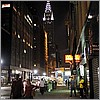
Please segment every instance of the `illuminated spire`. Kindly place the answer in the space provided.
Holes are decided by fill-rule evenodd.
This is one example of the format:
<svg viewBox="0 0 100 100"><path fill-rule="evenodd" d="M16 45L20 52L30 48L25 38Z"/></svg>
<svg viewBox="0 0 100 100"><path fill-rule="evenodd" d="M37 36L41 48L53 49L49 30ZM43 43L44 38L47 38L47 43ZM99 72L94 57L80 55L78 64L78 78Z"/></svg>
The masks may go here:
<svg viewBox="0 0 100 100"><path fill-rule="evenodd" d="M43 19L43 21L50 20L48 19L53 20L54 20L53 13L51 9L50 1L47 1L45 11ZM50 18L46 18L46 13L50 13Z"/></svg>
<svg viewBox="0 0 100 100"><path fill-rule="evenodd" d="M47 12L51 12L51 8L50 1L47 1L45 10L45 14Z"/></svg>

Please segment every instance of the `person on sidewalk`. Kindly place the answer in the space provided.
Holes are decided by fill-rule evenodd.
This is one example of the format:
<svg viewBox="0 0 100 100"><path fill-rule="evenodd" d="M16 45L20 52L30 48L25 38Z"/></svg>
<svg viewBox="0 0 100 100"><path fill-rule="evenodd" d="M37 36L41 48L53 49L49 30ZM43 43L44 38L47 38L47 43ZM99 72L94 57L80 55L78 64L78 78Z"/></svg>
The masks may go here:
<svg viewBox="0 0 100 100"><path fill-rule="evenodd" d="M25 94L24 98L27 99L32 99L33 98L32 93L33 86L31 85L30 80L31 79L27 79L27 83L25 87Z"/></svg>
<svg viewBox="0 0 100 100"><path fill-rule="evenodd" d="M84 84L84 78L83 80L82 76L80 76L79 86L80 90L80 98L83 98L83 94Z"/></svg>
<svg viewBox="0 0 100 100"><path fill-rule="evenodd" d="M52 80L49 80L48 85L48 92L51 92L52 90Z"/></svg>
<svg viewBox="0 0 100 100"><path fill-rule="evenodd" d="M43 96L44 92L44 87L45 89L44 84L43 77L40 82L40 92Z"/></svg>
<svg viewBox="0 0 100 100"><path fill-rule="evenodd" d="M21 99L24 92L22 80L22 78L19 78L19 74L17 74L16 73L15 78L12 82L11 90L11 94L10 94L13 99Z"/></svg>
<svg viewBox="0 0 100 100"><path fill-rule="evenodd" d="M71 81L70 84L71 90L70 94L71 92L70 97L72 97L72 93L74 89L74 94L76 97L76 79L75 81L74 76L71 76Z"/></svg>

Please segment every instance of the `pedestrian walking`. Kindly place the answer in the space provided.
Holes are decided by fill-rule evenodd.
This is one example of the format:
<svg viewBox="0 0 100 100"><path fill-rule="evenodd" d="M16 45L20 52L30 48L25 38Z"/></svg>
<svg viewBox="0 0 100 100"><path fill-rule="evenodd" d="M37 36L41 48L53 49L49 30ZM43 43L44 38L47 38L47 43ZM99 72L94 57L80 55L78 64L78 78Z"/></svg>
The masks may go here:
<svg viewBox="0 0 100 100"><path fill-rule="evenodd" d="M65 81L65 85L67 86L67 78Z"/></svg>
<svg viewBox="0 0 100 100"><path fill-rule="evenodd" d="M80 90L80 98L83 98L83 94L84 84L84 78L83 80L82 76L80 76L79 86Z"/></svg>
<svg viewBox="0 0 100 100"><path fill-rule="evenodd" d="M46 79L44 84L45 88L45 92L49 91L48 90L48 85Z"/></svg>
<svg viewBox="0 0 100 100"><path fill-rule="evenodd" d="M70 86L71 90L70 94L71 92L70 97L72 97L72 93L74 89L74 94L76 97L76 79L75 81L74 76L71 77Z"/></svg>
<svg viewBox="0 0 100 100"><path fill-rule="evenodd" d="M32 99L33 98L32 93L33 86L31 84L30 79L27 79L27 82L25 88L25 92L24 96L25 94L24 98L27 99Z"/></svg>
<svg viewBox="0 0 100 100"><path fill-rule="evenodd" d="M52 90L52 80L49 80L48 85L48 92L51 92Z"/></svg>
<svg viewBox="0 0 100 100"><path fill-rule="evenodd" d="M40 82L40 92L43 96L44 92L44 87L45 89L44 84L43 77Z"/></svg>
<svg viewBox="0 0 100 100"><path fill-rule="evenodd" d="M15 79L13 79L11 89L11 94L10 94L13 99L21 99L24 92L23 87L22 78L19 78L19 74L16 74L15 77Z"/></svg>

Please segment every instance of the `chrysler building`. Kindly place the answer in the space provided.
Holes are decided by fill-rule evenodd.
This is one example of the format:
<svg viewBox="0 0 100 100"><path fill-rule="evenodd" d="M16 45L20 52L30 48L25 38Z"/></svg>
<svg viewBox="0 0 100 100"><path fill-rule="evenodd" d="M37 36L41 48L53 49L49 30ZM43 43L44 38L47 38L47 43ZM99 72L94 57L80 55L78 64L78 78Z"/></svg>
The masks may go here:
<svg viewBox="0 0 100 100"><path fill-rule="evenodd" d="M54 21L53 12L51 8L50 1L47 1L44 14L43 21L43 26L44 30L47 34L47 48L48 52L47 50L48 54L48 63L50 66L54 66L52 64L50 65L51 62L53 62L53 60L55 57L55 50L54 37Z"/></svg>

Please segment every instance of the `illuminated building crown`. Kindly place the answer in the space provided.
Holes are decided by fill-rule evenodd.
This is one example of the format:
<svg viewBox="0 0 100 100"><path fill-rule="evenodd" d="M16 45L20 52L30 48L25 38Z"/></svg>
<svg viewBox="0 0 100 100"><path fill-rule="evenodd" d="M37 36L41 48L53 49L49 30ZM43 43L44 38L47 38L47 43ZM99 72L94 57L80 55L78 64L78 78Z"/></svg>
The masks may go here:
<svg viewBox="0 0 100 100"><path fill-rule="evenodd" d="M46 21L46 13L51 13L51 19L49 20L54 20L53 13L51 9L50 1L47 1L45 11L43 21Z"/></svg>

